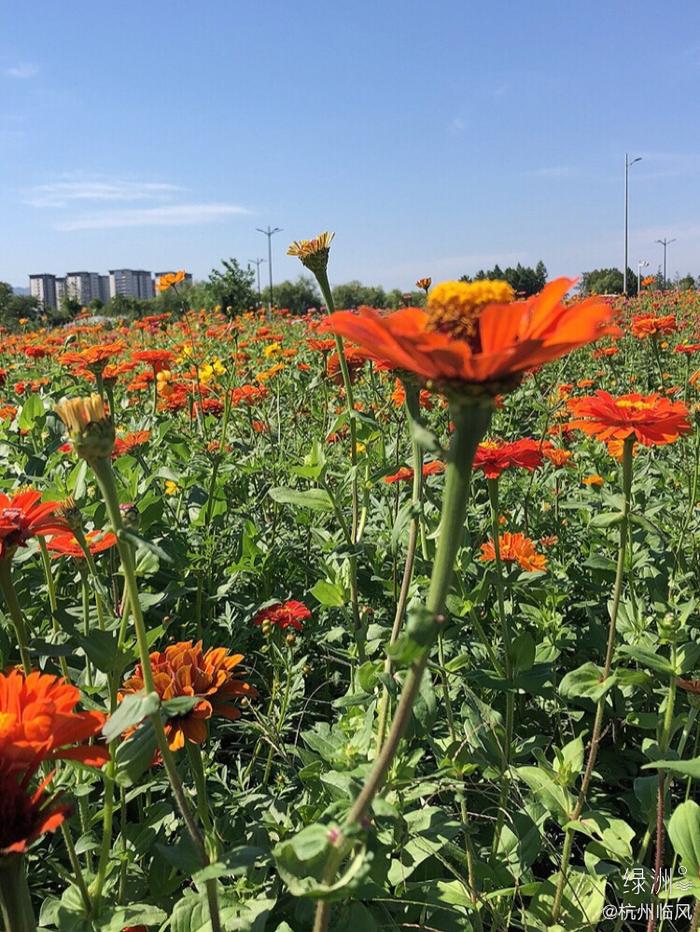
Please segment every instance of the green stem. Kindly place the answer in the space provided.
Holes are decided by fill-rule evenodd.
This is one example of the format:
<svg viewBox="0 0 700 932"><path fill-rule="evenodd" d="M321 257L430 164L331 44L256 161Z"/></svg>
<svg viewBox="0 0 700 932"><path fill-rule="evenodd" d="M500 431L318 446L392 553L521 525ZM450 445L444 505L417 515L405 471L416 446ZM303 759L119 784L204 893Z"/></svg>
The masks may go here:
<svg viewBox="0 0 700 932"><path fill-rule="evenodd" d="M0 588L4 597L17 640L22 665L27 675L31 674L31 663L29 651L27 633L22 610L18 600L11 573L11 558L2 558L0 562Z"/></svg>
<svg viewBox="0 0 700 932"><path fill-rule="evenodd" d="M622 459L623 481L623 505L619 527L619 548L606 652L601 683L609 678L615 643L617 619L623 586L632 483L634 434L625 439ZM578 820L582 812L598 755L606 697L604 693L596 704L596 711L586 767L577 799L570 821L574 822ZM567 828L566 832L558 881L552 909L552 921L557 923L561 906L564 887L567 881L567 872L573 844L574 828Z"/></svg>
<svg viewBox="0 0 700 932"><path fill-rule="evenodd" d="M118 745L118 741L110 743L110 760L103 770L103 777L105 789L103 808L103 821L100 854L96 877L91 889L95 911L99 911L99 905L106 878L112 844L112 833L114 806L114 797L116 765L114 756Z"/></svg>
<svg viewBox="0 0 700 932"><path fill-rule="evenodd" d="M24 865L24 856L17 854L11 854L0 857L0 903L6 932L35 932L36 924L33 907L27 882Z"/></svg>
<svg viewBox="0 0 700 932"><path fill-rule="evenodd" d="M410 721L413 707L428 661L430 651L444 622L444 611L457 555L463 539L464 525L473 457L479 442L485 433L491 418L492 404L481 401L453 405L452 417L455 426L450 449L438 543L422 625L417 633L421 650L408 671L388 736L361 791L348 814L347 824L365 826L373 800L383 785L402 738ZM324 871L324 880L328 885L332 882L348 848L344 833L339 832ZM321 900L317 907L313 932L326 932L330 918L330 903Z"/></svg>
<svg viewBox="0 0 700 932"><path fill-rule="evenodd" d="M139 656L146 694L156 692L151 668L146 628L140 604L132 548L123 535L124 527L120 510L115 479L110 460L106 458L90 460L106 506L110 522L117 536L117 545L124 575L125 594L128 599L135 630ZM193 843L201 858L204 866L208 864L204 840L186 798L173 755L168 745L160 712L156 711L150 718L154 729L156 741L176 803ZM210 915L213 932L221 932L221 925L216 902L216 880L207 881L207 892L209 897Z"/></svg>
<svg viewBox="0 0 700 932"><path fill-rule="evenodd" d="M39 537L38 539L49 599L51 614L52 628L55 634L59 634L61 630L57 615L58 607L55 584L51 565L51 561L44 537ZM68 683L70 679L66 658L61 655L58 660L62 675Z"/></svg>

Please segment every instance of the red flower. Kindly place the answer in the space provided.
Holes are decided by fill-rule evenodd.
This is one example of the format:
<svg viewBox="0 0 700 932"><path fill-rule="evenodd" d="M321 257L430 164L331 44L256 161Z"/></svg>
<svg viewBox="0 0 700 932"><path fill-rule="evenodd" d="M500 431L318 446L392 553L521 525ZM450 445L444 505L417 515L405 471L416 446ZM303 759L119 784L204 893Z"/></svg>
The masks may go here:
<svg viewBox="0 0 700 932"><path fill-rule="evenodd" d="M577 429L602 441L621 440L634 436L637 441L647 446L669 444L691 430L686 405L682 402L673 402L657 393L646 395L636 393L615 397L604 391L598 391L595 395L569 400L568 405L575 418L565 426L570 429Z"/></svg>
<svg viewBox="0 0 700 932"><path fill-rule="evenodd" d="M302 631L302 622L306 621L312 617L310 610L301 601L291 600L284 603L277 603L262 610L257 614L254 620L254 625L261 625L265 622L282 630L293 628L297 631Z"/></svg>
<svg viewBox="0 0 700 932"><path fill-rule="evenodd" d="M67 533L50 538L47 542L47 549L53 553L55 557L68 556L79 559L84 558L84 553L73 533ZM116 545L118 539L114 533L100 530L92 530L85 535L90 553L94 555L105 551Z"/></svg>
<svg viewBox="0 0 700 932"><path fill-rule="evenodd" d="M60 502L53 501L41 503L41 493L33 490L26 490L11 497L0 492L0 559L4 559L12 555L18 546L22 546L33 537L64 532L70 530L66 520L57 513L61 506Z"/></svg>
<svg viewBox="0 0 700 932"><path fill-rule="evenodd" d="M0 856L26 851L29 845L41 835L55 830L66 818L70 810L68 806L45 794L45 789L52 776L48 776L31 796L26 787L27 779L19 780L16 773L6 771L0 767Z"/></svg>
<svg viewBox="0 0 700 932"><path fill-rule="evenodd" d="M505 469L516 467L524 468L532 471L543 463L543 452L541 443L530 438L524 438L515 442L485 441L479 444L473 463L473 468L482 470L487 479L497 479Z"/></svg>

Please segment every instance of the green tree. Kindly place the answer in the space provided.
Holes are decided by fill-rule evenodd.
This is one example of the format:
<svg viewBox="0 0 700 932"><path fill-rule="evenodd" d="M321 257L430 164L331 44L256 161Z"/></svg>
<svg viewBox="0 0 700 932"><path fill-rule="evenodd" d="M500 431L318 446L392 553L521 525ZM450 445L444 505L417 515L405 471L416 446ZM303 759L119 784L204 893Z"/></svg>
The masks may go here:
<svg viewBox="0 0 700 932"><path fill-rule="evenodd" d="M318 308L322 303L322 298L314 280L302 275L295 281L284 281L273 285L273 295L275 305L280 308L287 308L295 315L300 315L306 312L309 308L314 307ZM266 305L269 301L269 287L262 291L262 303Z"/></svg>
<svg viewBox="0 0 700 932"><path fill-rule="evenodd" d="M5 326L15 325L21 318L35 318L39 311L39 302L36 297L28 295L16 295L10 283L0 282L0 318Z"/></svg>
<svg viewBox="0 0 700 932"><path fill-rule="evenodd" d="M472 277L465 275L460 279L467 282L488 279L506 280L518 295L528 297L540 291L547 282L547 269L541 259L535 267L524 266L519 262L516 267L508 267L504 270L497 264L490 270L481 269Z"/></svg>
<svg viewBox="0 0 700 932"><path fill-rule="evenodd" d="M387 306L387 296L382 286L366 286L356 279L350 282L338 285L333 288L333 297L336 307L340 309L351 309L366 305L377 308L383 308Z"/></svg>
<svg viewBox="0 0 700 932"><path fill-rule="evenodd" d="M258 304L257 290L254 288L255 272L249 269L243 269L236 258L232 258L228 260L222 260L223 270L212 269L207 285L211 306L220 306L223 311L229 314L237 314L255 308Z"/></svg>
<svg viewBox="0 0 700 932"><path fill-rule="evenodd" d="M697 284L696 280L692 274L688 273L683 277L678 280L677 286L679 290L684 291L688 291L697 289Z"/></svg>
<svg viewBox="0 0 700 932"><path fill-rule="evenodd" d="M623 294L623 276L622 271L616 268L602 268L583 273L581 280L580 289L583 294ZM636 294L637 288L637 275L628 267L628 295Z"/></svg>

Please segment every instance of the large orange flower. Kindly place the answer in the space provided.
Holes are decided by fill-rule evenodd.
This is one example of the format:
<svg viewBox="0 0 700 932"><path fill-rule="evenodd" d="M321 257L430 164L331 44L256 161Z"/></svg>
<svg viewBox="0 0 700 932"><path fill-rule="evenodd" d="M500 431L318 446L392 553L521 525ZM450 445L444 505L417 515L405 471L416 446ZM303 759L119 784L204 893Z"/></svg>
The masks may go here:
<svg viewBox="0 0 700 932"><path fill-rule="evenodd" d="M34 671L28 675L15 670L6 675L0 673L0 764L4 770L33 771L43 761L61 759L77 760L92 766L100 766L110 757L107 748L99 745L90 746L83 743L99 734L106 717L100 712L77 712L75 708L81 696L78 689L55 676Z"/></svg>
<svg viewBox="0 0 700 932"><path fill-rule="evenodd" d="M615 397L600 389L595 395L581 398L569 399L567 403L574 419L564 426L568 429L577 429L604 442L624 440L632 436L644 446L670 444L691 429L686 405L680 401L673 402L658 393L647 395L636 393Z"/></svg>
<svg viewBox="0 0 700 932"><path fill-rule="evenodd" d="M525 301L509 301L506 293L490 286L505 285L499 282L444 283L435 287L430 295L427 309L405 308L385 316L370 308L361 308L358 315L347 311L335 312L318 329L337 333L359 345L372 357L444 389L459 388L463 385L497 383L493 390L520 378L523 372L561 356L604 335L618 335L619 329L611 324L612 308L606 301L593 297L569 306L561 302L575 281L561 278L548 284L540 293Z"/></svg>
<svg viewBox="0 0 700 932"><path fill-rule="evenodd" d="M548 562L545 556L536 552L533 541L521 533L504 532L499 538L499 551L500 559L505 562L516 562L524 571L544 571ZM484 562L492 561L496 559L494 543L490 538L486 543L482 544L480 560Z"/></svg>
<svg viewBox="0 0 700 932"><path fill-rule="evenodd" d="M165 723L165 730L171 751L184 747L185 739L198 744L204 743L207 736L206 721L214 716L235 719L240 716L240 709L232 702L241 697L254 697L257 693L252 686L234 677L233 671L243 658L241 654L229 655L225 648L215 648L203 652L201 641L194 644L190 641L169 645L164 651L150 653L150 661L155 689L163 701L179 697L196 697L198 701L191 710L182 715L171 718ZM124 684L119 693L120 701L128 694L140 691L145 687L141 665L137 665L133 675Z"/></svg>
<svg viewBox="0 0 700 932"><path fill-rule="evenodd" d="M58 513L61 506L60 502L41 502L41 493L33 490L26 490L11 497L0 492L0 560L11 556L18 546L22 546L32 537L58 533L64 533L70 530L66 520Z"/></svg>
<svg viewBox="0 0 700 932"><path fill-rule="evenodd" d="M632 319L631 330L633 335L639 338L645 338L662 334L667 334L677 331L677 325L676 318L672 315L657 316L653 315L635 315Z"/></svg>
<svg viewBox="0 0 700 932"><path fill-rule="evenodd" d="M516 467L525 468L532 471L543 463L543 453L542 444L531 438L524 438L513 442L493 441L485 441L479 444L473 462L473 469L481 469L487 479L497 479L505 469Z"/></svg>
<svg viewBox="0 0 700 932"><path fill-rule="evenodd" d="M55 830L65 819L69 812L69 806L45 794L45 789L51 777L46 778L33 794L29 794L24 781L20 781L16 774L0 769L0 857L14 853L23 853L34 840L43 834Z"/></svg>

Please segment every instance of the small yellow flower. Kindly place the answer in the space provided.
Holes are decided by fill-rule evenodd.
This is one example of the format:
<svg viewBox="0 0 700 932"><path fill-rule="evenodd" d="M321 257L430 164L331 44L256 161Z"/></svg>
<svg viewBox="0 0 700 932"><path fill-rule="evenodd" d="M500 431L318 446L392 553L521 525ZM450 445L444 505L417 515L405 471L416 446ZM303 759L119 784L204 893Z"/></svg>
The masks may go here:
<svg viewBox="0 0 700 932"><path fill-rule="evenodd" d="M357 455L364 453L366 450L366 446L364 443L357 441L355 447L355 451Z"/></svg>
<svg viewBox="0 0 700 932"><path fill-rule="evenodd" d="M213 366L207 363L199 368L198 373L199 381L204 384L208 384L210 382L214 380L215 375L214 371Z"/></svg>
<svg viewBox="0 0 700 932"><path fill-rule="evenodd" d="M257 374L255 378L259 382L263 383L268 381L285 368L282 363L275 363L272 367Z"/></svg>
<svg viewBox="0 0 700 932"><path fill-rule="evenodd" d="M164 486L165 490L165 494L169 495L173 495L177 494L179 490L179 486L175 481L171 480L165 480L165 484Z"/></svg>
<svg viewBox="0 0 700 932"><path fill-rule="evenodd" d="M282 349L281 345L277 342L274 342L267 345L263 350L263 354L267 359L274 355L278 355Z"/></svg>
<svg viewBox="0 0 700 932"><path fill-rule="evenodd" d="M213 366L213 370L216 375L222 375L226 373L226 369L219 358L215 358L215 359L212 365Z"/></svg>

